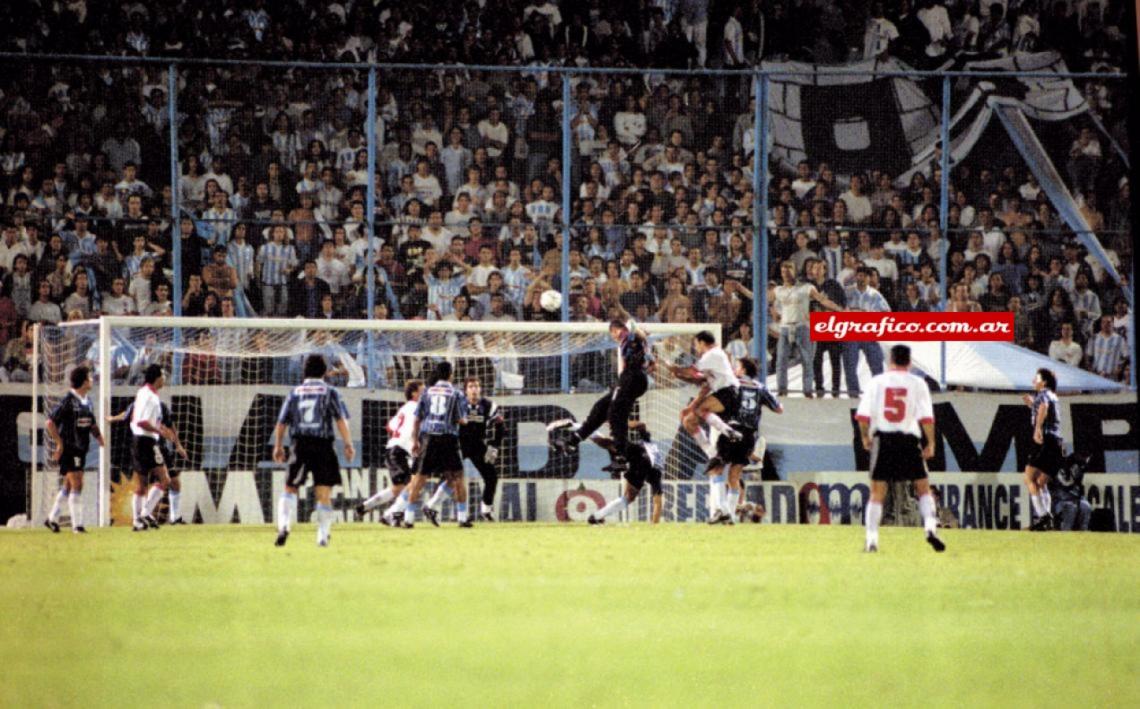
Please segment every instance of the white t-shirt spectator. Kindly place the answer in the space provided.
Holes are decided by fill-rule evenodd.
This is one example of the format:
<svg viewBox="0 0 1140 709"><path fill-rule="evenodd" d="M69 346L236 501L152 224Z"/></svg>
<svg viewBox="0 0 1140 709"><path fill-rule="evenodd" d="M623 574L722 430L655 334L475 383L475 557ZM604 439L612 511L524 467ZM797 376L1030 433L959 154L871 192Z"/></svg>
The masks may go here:
<svg viewBox="0 0 1140 709"><path fill-rule="evenodd" d="M1071 341L1067 344L1058 339L1051 342L1048 350L1048 354L1051 359L1065 363L1074 366L1079 366L1083 357L1083 350L1080 344L1075 341Z"/></svg>

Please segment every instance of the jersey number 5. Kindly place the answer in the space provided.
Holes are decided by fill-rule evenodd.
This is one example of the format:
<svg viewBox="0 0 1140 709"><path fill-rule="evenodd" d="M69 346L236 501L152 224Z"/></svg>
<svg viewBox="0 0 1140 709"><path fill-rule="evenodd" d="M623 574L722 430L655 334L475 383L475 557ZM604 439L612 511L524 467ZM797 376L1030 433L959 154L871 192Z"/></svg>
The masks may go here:
<svg viewBox="0 0 1140 709"><path fill-rule="evenodd" d="M906 403L907 389L900 387L889 387L885 389L884 404L884 417L888 422L895 423L899 423L905 418L906 412Z"/></svg>

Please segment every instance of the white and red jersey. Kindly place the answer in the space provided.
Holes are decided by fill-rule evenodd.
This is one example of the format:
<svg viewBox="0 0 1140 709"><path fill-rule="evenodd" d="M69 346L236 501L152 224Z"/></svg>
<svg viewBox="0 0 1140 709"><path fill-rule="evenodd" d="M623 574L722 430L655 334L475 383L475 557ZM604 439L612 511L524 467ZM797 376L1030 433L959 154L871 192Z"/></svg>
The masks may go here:
<svg viewBox="0 0 1140 709"><path fill-rule="evenodd" d="M932 403L929 388L923 379L905 370L893 368L872 378L859 404L856 415L857 420L869 422L871 432L899 432L921 437L921 424L934 422Z"/></svg>
<svg viewBox="0 0 1140 709"><path fill-rule="evenodd" d="M414 442L413 434L418 401L407 401L390 420L387 425L389 437L387 448L401 447L411 455Z"/></svg>
<svg viewBox="0 0 1140 709"><path fill-rule="evenodd" d="M162 405L158 393L149 384L139 388L134 402L130 424L132 435L148 437L156 440L160 437L158 433L141 428L138 422L149 421L156 430L161 426L162 418Z"/></svg>
<svg viewBox="0 0 1140 709"><path fill-rule="evenodd" d="M695 365L695 369L702 375L710 387L710 391L714 392L729 387L739 387L739 380L734 373L731 360L721 347L712 347L701 356Z"/></svg>

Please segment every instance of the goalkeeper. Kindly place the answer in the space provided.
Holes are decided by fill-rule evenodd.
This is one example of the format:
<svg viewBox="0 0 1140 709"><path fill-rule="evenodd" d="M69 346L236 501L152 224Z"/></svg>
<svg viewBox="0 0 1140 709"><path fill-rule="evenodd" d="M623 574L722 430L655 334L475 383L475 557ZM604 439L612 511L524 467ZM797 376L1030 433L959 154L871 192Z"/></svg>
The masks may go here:
<svg viewBox="0 0 1140 709"><path fill-rule="evenodd" d="M473 376L465 379L465 393L468 404L468 415L465 423L460 426L459 438L462 455L473 463L483 480L483 491L479 517L480 521L493 522L493 503L497 491L498 475L497 462L505 432L504 419L500 408L490 399L482 396L480 380ZM449 483L442 482L424 509L424 516L437 525L438 506L442 500L442 496L451 492Z"/></svg>

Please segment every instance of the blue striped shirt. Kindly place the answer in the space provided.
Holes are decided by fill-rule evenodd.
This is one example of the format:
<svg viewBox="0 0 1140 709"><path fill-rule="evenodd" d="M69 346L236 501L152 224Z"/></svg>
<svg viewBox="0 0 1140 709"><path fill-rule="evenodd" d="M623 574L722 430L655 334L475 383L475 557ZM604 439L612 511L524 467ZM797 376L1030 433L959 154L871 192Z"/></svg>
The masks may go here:
<svg viewBox="0 0 1140 709"><path fill-rule="evenodd" d="M1119 368L1128 355L1124 338L1114 331L1111 335L1105 336L1102 332L1098 332L1092 340L1090 349L1091 367L1094 372L1103 376L1115 379Z"/></svg>
<svg viewBox="0 0 1140 709"><path fill-rule="evenodd" d="M1042 426L1042 434L1061 437L1061 424L1058 399L1055 393L1047 389L1043 389L1035 395L1031 412L1031 424L1036 427L1039 406L1044 402L1047 406L1046 418Z"/></svg>
<svg viewBox="0 0 1140 709"><path fill-rule="evenodd" d="M850 288L846 291L847 307L852 310L866 311L871 312L889 312L891 308L883 295L879 291L869 286L864 291L860 291L857 287Z"/></svg>
<svg viewBox="0 0 1140 709"><path fill-rule="evenodd" d="M246 242L242 243L232 241L227 245L228 257L227 262L235 268L240 286L244 287L248 285L254 271L254 248Z"/></svg>
<svg viewBox="0 0 1140 709"><path fill-rule="evenodd" d="M283 285L287 282L288 274L298 263L295 248L290 244L278 244L273 241L262 245L258 258L261 265L261 283L268 285Z"/></svg>
<svg viewBox="0 0 1140 709"><path fill-rule="evenodd" d="M454 276L446 280L439 279L428 274L425 279L428 285L428 305L436 305L439 309L439 319L453 313L453 298L458 295L466 284L466 277L462 275Z"/></svg>
<svg viewBox="0 0 1140 709"><path fill-rule="evenodd" d="M835 279L843 267L843 258L844 250L842 245L835 247L825 246L821 251L820 256L828 264L828 276Z"/></svg>
<svg viewBox="0 0 1140 709"><path fill-rule="evenodd" d="M336 389L319 379L306 379L302 384L294 388L287 398L280 411L277 423L288 426L291 438L299 436L331 439L335 438L335 423L339 420L347 420L349 417L346 405Z"/></svg>
<svg viewBox="0 0 1140 709"><path fill-rule="evenodd" d="M429 388L422 396L418 404L417 417L420 422L420 434L459 436L460 421L465 420L468 413L468 406L466 398L460 390L448 381L440 381Z"/></svg>

